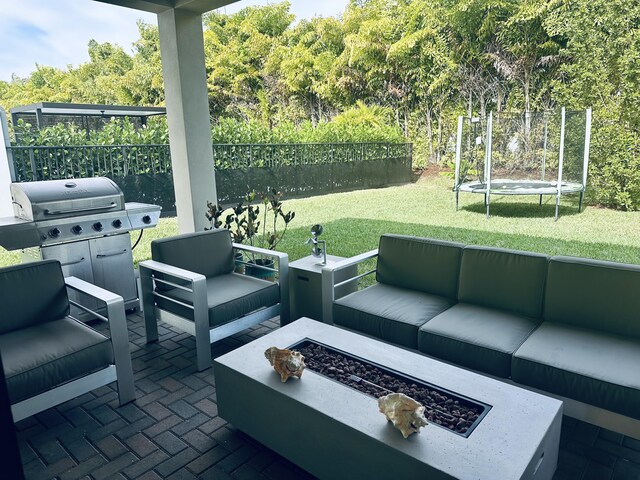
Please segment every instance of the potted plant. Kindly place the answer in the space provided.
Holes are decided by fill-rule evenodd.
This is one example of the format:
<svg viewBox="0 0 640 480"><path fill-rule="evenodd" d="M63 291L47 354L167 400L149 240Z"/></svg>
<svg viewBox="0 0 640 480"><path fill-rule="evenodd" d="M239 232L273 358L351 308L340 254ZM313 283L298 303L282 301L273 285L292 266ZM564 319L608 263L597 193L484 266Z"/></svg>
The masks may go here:
<svg viewBox="0 0 640 480"><path fill-rule="evenodd" d="M267 192L259 194L253 191L244 196L243 200L234 207L222 218L226 209L207 201L208 210L206 216L211 224L211 228L225 228L230 231L233 241L271 250L275 250L286 233L289 223L295 218L295 211L283 211L282 194L275 189L271 189ZM253 253L246 267L248 274L261 278L269 278L273 276L272 272L261 267L273 268L273 259L257 258ZM242 260L242 253L238 252L236 256L236 271L242 273L245 264Z"/></svg>

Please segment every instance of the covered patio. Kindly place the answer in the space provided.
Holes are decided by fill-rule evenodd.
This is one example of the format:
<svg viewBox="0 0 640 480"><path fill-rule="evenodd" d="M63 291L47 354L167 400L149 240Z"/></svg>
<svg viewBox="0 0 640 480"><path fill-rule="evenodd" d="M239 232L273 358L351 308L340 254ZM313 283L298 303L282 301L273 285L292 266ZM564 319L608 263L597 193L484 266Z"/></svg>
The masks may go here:
<svg viewBox="0 0 640 480"><path fill-rule="evenodd" d="M135 401L120 407L114 385L103 387L17 423L16 427L23 469L26 479L196 479L252 478L295 479L313 478L310 474L235 428L219 416L216 401L216 383L212 368L198 373L196 366L196 343L194 338L165 324L160 325L158 342L146 344L144 321L140 312L128 314L129 338L137 397ZM158 13L179 227L181 232L201 231L206 226L204 210L207 199L216 198L202 38L202 13L234 2L226 0L96 0L106 3ZM640 478L640 441L564 416L556 479L623 479ZM278 319L272 319L211 345L214 358L279 328ZM105 323L95 322L90 325L100 331L107 329ZM292 440L307 448L303 438Z"/></svg>
<svg viewBox="0 0 640 480"><path fill-rule="evenodd" d="M119 408L114 386L104 387L18 423L18 436L24 471L27 479L102 479L107 478L130 479L305 479L313 477L276 453L235 428L217 415L215 378L211 369L198 373L195 367L195 341L192 337L166 326L160 328L160 343L145 344L143 320L138 312L128 316L129 331L136 387L138 394L136 401ZM640 441L565 416L563 420L558 467L554 478L559 480L616 479L640 478ZM278 321L270 320L212 345L215 358L278 328ZM104 328L104 324L98 323L93 327ZM303 439L296 439L305 448Z"/></svg>

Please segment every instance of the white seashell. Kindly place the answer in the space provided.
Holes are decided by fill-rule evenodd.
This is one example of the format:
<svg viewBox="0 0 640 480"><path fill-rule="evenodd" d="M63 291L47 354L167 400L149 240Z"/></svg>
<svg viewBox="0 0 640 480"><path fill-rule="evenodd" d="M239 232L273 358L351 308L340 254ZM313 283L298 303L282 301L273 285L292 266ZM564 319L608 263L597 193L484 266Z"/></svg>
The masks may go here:
<svg viewBox="0 0 640 480"><path fill-rule="evenodd" d="M392 393L378 399L379 410L386 416L387 420L392 422L394 426L401 432L405 439L414 433L419 433L420 428L427 425L427 421L424 415L425 407L411 397L401 393Z"/></svg>
<svg viewBox="0 0 640 480"><path fill-rule="evenodd" d="M270 347L265 352L265 356L278 374L280 374L282 382L286 382L289 377L294 376L300 378L305 367L304 358L298 351L294 351L287 349L280 349L276 347Z"/></svg>

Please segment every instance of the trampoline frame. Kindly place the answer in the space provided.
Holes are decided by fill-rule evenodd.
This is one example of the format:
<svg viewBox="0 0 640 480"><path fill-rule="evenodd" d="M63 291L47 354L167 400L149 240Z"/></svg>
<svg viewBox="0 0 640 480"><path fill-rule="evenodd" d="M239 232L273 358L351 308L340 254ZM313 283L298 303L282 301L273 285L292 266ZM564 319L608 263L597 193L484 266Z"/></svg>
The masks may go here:
<svg viewBox="0 0 640 480"><path fill-rule="evenodd" d="M566 111L562 106L561 113L560 139L557 180L549 181L544 180L546 161L547 137L547 126L545 122L544 149L542 163L542 180L534 180L492 179L492 149L493 111L488 114L484 160L484 182L478 181L460 183L460 169L462 158L462 148L463 126L466 117L458 116L454 189L456 198L456 212L459 208L459 192L464 191L472 193L483 193L485 197L486 217L490 219L490 205L491 195L540 195L539 205L542 205L542 195L555 195L556 199L555 212L555 221L558 220L560 198L562 194L579 193L580 195L578 211L581 211L586 188L591 130L592 108L586 109L585 128L585 135L582 183L563 181L563 171ZM536 184L540 187L530 188L516 188L520 185ZM492 188L492 184L507 184L506 188ZM479 122L478 118L470 118L471 122ZM513 187L509 188L510 183Z"/></svg>

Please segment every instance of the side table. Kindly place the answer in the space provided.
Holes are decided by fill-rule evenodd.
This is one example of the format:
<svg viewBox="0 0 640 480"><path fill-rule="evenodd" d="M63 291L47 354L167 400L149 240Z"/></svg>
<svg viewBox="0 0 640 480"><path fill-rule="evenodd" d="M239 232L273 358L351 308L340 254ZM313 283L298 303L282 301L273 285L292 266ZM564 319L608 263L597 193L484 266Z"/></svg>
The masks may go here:
<svg viewBox="0 0 640 480"><path fill-rule="evenodd" d="M321 321L323 317L322 298L322 269L325 265L320 264L321 259L313 256L308 256L289 263L290 312L290 322L302 317L306 317ZM357 275L357 265L336 272L336 283ZM336 289L336 299L344 296L357 290L357 281ZM332 264L345 258L327 254L327 266Z"/></svg>

